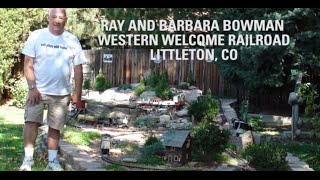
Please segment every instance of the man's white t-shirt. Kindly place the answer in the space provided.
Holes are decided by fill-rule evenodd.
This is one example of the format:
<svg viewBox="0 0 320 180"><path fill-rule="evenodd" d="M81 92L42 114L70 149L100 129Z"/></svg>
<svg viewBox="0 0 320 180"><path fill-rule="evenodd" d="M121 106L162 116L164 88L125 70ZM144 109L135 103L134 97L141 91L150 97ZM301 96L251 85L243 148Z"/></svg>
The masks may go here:
<svg viewBox="0 0 320 180"><path fill-rule="evenodd" d="M40 93L50 95L66 95L71 94L71 90L72 86L71 81L71 77L73 66L86 63L86 59L80 43L77 37L69 32L65 30L62 35L56 36L51 33L48 28L44 28L35 31L31 33L23 48L22 53L33 58L33 64L34 72L35 76L36 86Z"/></svg>

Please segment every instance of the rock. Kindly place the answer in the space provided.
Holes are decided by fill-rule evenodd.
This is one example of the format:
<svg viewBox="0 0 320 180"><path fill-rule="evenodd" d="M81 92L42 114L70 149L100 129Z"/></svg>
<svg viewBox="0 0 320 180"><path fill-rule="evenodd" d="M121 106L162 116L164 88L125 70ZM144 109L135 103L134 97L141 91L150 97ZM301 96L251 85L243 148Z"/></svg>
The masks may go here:
<svg viewBox="0 0 320 180"><path fill-rule="evenodd" d="M193 89L195 90L187 90L185 91L184 89L185 97L186 102L191 103L191 101L197 100L198 97L202 95L202 91L198 89Z"/></svg>
<svg viewBox="0 0 320 180"><path fill-rule="evenodd" d="M170 116L168 115L163 115L161 116L160 117L160 122L158 123L163 124L164 124L170 121Z"/></svg>
<svg viewBox="0 0 320 180"><path fill-rule="evenodd" d="M176 111L176 115L180 117L185 116L189 115L188 114L188 110L187 109L183 109L181 110L177 112Z"/></svg>
<svg viewBox="0 0 320 180"><path fill-rule="evenodd" d="M261 136L262 138L263 134L259 132L253 132L252 135L253 133L253 138L254 144L260 144L261 142L261 138L262 140Z"/></svg>

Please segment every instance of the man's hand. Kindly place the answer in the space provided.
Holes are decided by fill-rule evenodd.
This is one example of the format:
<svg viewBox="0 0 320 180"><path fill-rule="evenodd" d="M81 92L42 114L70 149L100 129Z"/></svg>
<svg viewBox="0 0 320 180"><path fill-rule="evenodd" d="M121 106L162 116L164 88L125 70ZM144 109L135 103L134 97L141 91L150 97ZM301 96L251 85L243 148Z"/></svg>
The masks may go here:
<svg viewBox="0 0 320 180"><path fill-rule="evenodd" d="M81 101L81 98L76 94L72 94L70 99L72 103L72 104L76 104L76 103Z"/></svg>
<svg viewBox="0 0 320 180"><path fill-rule="evenodd" d="M72 104L76 106L77 109L80 108L78 109L82 108L83 104L82 105L81 97L79 97L75 94L73 94L71 95L71 99L70 99Z"/></svg>
<svg viewBox="0 0 320 180"><path fill-rule="evenodd" d="M28 103L32 106L39 104L39 103L41 99L41 94L38 90L37 88L32 88L34 89L29 90L28 99Z"/></svg>

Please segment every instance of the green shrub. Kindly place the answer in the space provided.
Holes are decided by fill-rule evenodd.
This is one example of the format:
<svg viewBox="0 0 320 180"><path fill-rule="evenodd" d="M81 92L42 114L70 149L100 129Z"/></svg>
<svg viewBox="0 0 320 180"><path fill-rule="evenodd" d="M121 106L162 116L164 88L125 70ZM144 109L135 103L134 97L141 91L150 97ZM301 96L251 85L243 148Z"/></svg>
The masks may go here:
<svg viewBox="0 0 320 180"><path fill-rule="evenodd" d="M271 142L265 141L259 144L252 144L248 145L246 149L241 153L241 156L246 159L249 163L251 165L257 170L260 171L285 171L289 169L288 163L285 159L287 154L286 151L281 144L275 142Z"/></svg>
<svg viewBox="0 0 320 180"><path fill-rule="evenodd" d="M146 87L142 82L135 90L134 94L137 96L139 96L145 91Z"/></svg>
<svg viewBox="0 0 320 180"><path fill-rule="evenodd" d="M91 88L90 85L90 80L86 79L85 79L83 83L83 89L87 90Z"/></svg>
<svg viewBox="0 0 320 180"><path fill-rule="evenodd" d="M248 116L249 101L247 100L243 100L241 104L240 111L240 117L244 120L246 121Z"/></svg>
<svg viewBox="0 0 320 180"><path fill-rule="evenodd" d="M253 126L253 130L256 131L263 131L264 125L263 121L262 120L262 116L255 116L251 117L247 117L246 121L252 128Z"/></svg>
<svg viewBox="0 0 320 180"><path fill-rule="evenodd" d="M135 127L141 127L145 126L148 127L152 127L156 124L155 123L154 121L147 118L140 118L142 119L137 119L133 121L130 121L130 124Z"/></svg>
<svg viewBox="0 0 320 180"><path fill-rule="evenodd" d="M93 84L93 89L101 92L102 91L103 91L112 87L112 85L110 81L105 78L101 70L100 68L99 73L96 77Z"/></svg>
<svg viewBox="0 0 320 180"><path fill-rule="evenodd" d="M200 122L204 119L211 121L218 113L219 111L219 103L218 101L213 99L211 94L207 94L198 100L192 101L190 106L188 108L188 113L191 117L193 115L195 119L196 122Z"/></svg>
<svg viewBox="0 0 320 180"><path fill-rule="evenodd" d="M160 142L160 141L157 137L153 136L149 136L144 145L145 146L147 146Z"/></svg>
<svg viewBox="0 0 320 180"><path fill-rule="evenodd" d="M162 157L156 156L143 156L143 157L137 160L138 165L139 164L152 165L163 165L164 163L164 159Z"/></svg>
<svg viewBox="0 0 320 180"><path fill-rule="evenodd" d="M152 70L151 75L149 78L145 79L145 85L153 87L156 87L159 83L160 76L160 72L156 69L154 70Z"/></svg>
<svg viewBox="0 0 320 180"><path fill-rule="evenodd" d="M180 84L179 87L179 89L184 89L185 90L189 89L189 84L185 83L184 84Z"/></svg>
<svg viewBox="0 0 320 180"><path fill-rule="evenodd" d="M188 82L190 86L192 86L196 84L196 81L194 79L193 73L190 69L190 71L188 75Z"/></svg>
<svg viewBox="0 0 320 180"><path fill-rule="evenodd" d="M13 85L10 88L10 92L13 97L13 105L19 108L23 108L25 104L26 99L28 92L28 87L27 82L25 78L19 76L19 78L18 80L12 79L10 79L9 83Z"/></svg>
<svg viewBox="0 0 320 180"><path fill-rule="evenodd" d="M160 81L158 85L156 86L155 90L156 96L161 98L162 99L169 99L170 88L169 87L168 75L165 73L160 76Z"/></svg>
<svg viewBox="0 0 320 180"><path fill-rule="evenodd" d="M122 89L124 90L131 89L132 89L132 85L130 84L124 84L120 85L117 89L118 91Z"/></svg>
<svg viewBox="0 0 320 180"><path fill-rule="evenodd" d="M296 142L289 142L291 143L284 144L284 148L289 152L293 153L293 154L306 162L312 168L316 171L320 171L320 145L318 144L311 144Z"/></svg>
<svg viewBox="0 0 320 180"><path fill-rule="evenodd" d="M165 149L161 142L159 141L160 142L156 142L150 145L145 146L140 149L141 152L143 156L149 156L154 155L163 156L165 151Z"/></svg>
<svg viewBox="0 0 320 180"><path fill-rule="evenodd" d="M230 132L224 129L220 129L218 126L213 123L206 122L202 122L192 130L191 137L192 135L192 150L193 158L197 160L209 162L217 158L217 155L223 152L227 147L229 139Z"/></svg>

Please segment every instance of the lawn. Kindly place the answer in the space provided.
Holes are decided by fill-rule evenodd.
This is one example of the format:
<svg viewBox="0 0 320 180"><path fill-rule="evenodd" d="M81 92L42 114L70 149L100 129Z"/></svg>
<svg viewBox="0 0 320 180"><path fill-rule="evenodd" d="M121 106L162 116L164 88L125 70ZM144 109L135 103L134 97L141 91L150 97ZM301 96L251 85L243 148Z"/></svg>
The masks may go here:
<svg viewBox="0 0 320 180"><path fill-rule="evenodd" d="M24 110L13 107L4 106L0 106L0 171L18 171L22 161L24 155L23 144L23 134L24 114ZM40 162L36 157L35 159L35 165L33 166L33 170L38 171L44 170L45 168L44 164Z"/></svg>

